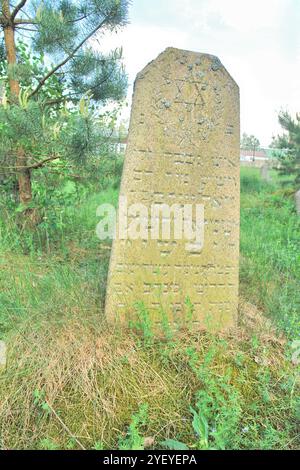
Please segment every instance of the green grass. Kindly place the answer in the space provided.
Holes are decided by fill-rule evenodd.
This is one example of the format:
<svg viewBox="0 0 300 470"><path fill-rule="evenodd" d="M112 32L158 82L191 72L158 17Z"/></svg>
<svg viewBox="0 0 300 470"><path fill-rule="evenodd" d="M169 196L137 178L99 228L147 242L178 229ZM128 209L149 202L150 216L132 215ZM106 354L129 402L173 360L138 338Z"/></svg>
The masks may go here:
<svg viewBox="0 0 300 470"><path fill-rule="evenodd" d="M299 396L299 369L291 363L290 341L299 335L299 221L288 189L281 190L276 177L272 184L263 183L255 170L245 169L242 173L241 234L241 300L238 327L230 333L216 336L205 333L183 333L175 337L168 331L162 340L157 341L149 331L143 337L132 330L122 331L108 327L103 316L103 304L110 248L109 244L100 242L95 235L97 205L106 202L116 203L118 191L111 188L84 198L55 215L57 220L61 217L62 223L52 225L53 213L36 234L19 234L12 219L5 215L5 223L1 223L0 282L0 338L6 341L8 348L8 363L5 371L0 372L0 444L2 448L57 449L164 448L168 447L234 449L300 449L299 434L300 405Z"/></svg>
<svg viewBox="0 0 300 470"><path fill-rule="evenodd" d="M290 189L282 189L275 183L268 184L260 180L258 170L247 170L242 172L241 217L241 293L263 310L282 329L292 338L299 337L300 333L300 218L296 215L293 193Z"/></svg>

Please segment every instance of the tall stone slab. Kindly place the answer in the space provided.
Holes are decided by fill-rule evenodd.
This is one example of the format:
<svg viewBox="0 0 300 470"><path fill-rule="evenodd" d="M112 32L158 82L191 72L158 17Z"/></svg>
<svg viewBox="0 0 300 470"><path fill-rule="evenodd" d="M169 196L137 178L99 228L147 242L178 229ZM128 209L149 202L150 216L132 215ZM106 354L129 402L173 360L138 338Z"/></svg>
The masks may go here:
<svg viewBox="0 0 300 470"><path fill-rule="evenodd" d="M260 170L260 174L262 179L265 181L270 182L271 180L270 172L270 168L268 163L264 163L266 164L263 164Z"/></svg>
<svg viewBox="0 0 300 470"><path fill-rule="evenodd" d="M300 190L299 190L295 193L295 197L296 211L299 216L300 214Z"/></svg>
<svg viewBox="0 0 300 470"><path fill-rule="evenodd" d="M138 74L135 84L128 141L120 195L127 198L128 206L139 202L150 208L154 204L204 204L204 244L200 252L186 251L186 240L156 240L148 239L114 240L108 278L106 305L105 309L108 320L125 322L134 319L143 304L154 322L160 323L163 316L171 323L180 324L190 315L196 329L208 328L224 329L233 325L237 317L238 294L239 235L239 165L240 133L239 88L216 56L168 48Z"/></svg>
<svg viewBox="0 0 300 470"><path fill-rule="evenodd" d="M4 341L0 341L0 372L5 368L6 364L6 345Z"/></svg>

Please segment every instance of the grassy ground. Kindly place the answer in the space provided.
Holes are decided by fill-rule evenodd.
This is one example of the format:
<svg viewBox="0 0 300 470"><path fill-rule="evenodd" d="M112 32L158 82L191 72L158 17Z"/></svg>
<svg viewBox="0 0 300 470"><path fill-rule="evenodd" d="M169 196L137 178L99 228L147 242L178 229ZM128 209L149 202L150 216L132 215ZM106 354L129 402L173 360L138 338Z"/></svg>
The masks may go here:
<svg viewBox="0 0 300 470"><path fill-rule="evenodd" d="M277 182L270 184L262 183L254 169L242 171L241 250L241 298L238 328L225 335L214 337L206 333L193 334L184 331L179 337L168 337L159 342L131 331L113 331L107 326L103 317L103 304L110 246L100 243L95 234L97 204L117 201L117 189L108 189L78 204L74 209L66 208L59 230L46 226L40 234L20 238L9 219L1 227L0 279L0 338L6 341L8 348L7 369L0 374L0 443L2 448L64 449L71 448L157 448L174 447L234 449L300 449L299 432L300 409L299 392L299 369L291 361L291 342L299 333L299 221L294 210L292 198L282 192Z"/></svg>
<svg viewBox="0 0 300 470"><path fill-rule="evenodd" d="M241 202L241 293L254 303L282 329L292 338L300 338L300 291L299 287L300 273L300 218L296 215L293 192L289 187L283 188L279 186L277 172L273 172L273 182L268 184L260 180L258 170L248 169L242 169L241 181L242 185Z"/></svg>

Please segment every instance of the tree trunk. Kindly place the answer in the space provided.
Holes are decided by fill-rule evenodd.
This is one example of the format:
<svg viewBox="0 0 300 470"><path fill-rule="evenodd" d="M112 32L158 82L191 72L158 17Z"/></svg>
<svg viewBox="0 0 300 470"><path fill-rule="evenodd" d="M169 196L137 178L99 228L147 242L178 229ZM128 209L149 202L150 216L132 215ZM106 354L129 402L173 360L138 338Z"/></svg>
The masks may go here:
<svg viewBox="0 0 300 470"><path fill-rule="evenodd" d="M32 194L31 175L31 171L26 167L27 163L26 155L23 148L21 146L17 151L17 155L16 162L19 167L17 168L18 184L18 190L19 200L20 204L24 207L20 221L23 227L28 227L26 228L33 229L40 221L39 213L36 208L30 207L30 203L32 202Z"/></svg>
<svg viewBox="0 0 300 470"><path fill-rule="evenodd" d="M6 20L5 24L3 25L5 46L9 71L9 77L10 97L13 102L17 103L20 90L20 86L19 82L16 78L14 68L17 63L15 37L14 24L12 20L8 0L2 0L2 7L3 15ZM24 149L20 147L16 152L16 169L18 182L19 202L23 205L28 205L32 200L31 173L27 166L27 158ZM26 213L33 223L35 216L33 210L29 208Z"/></svg>
<svg viewBox="0 0 300 470"><path fill-rule="evenodd" d="M11 95L12 100L16 101L18 97L20 89L19 83L14 76L15 74L13 69L17 62L16 57L16 52L14 32L14 28L13 23L12 25L8 19L7 24L4 28L4 35L6 51L7 55L7 59L9 66L9 83ZM5 11L3 5L3 12ZM2 2L5 3L7 2Z"/></svg>
<svg viewBox="0 0 300 470"><path fill-rule="evenodd" d="M31 177L30 170L26 166L26 156L24 150L20 147L17 152L17 163L20 167L17 170L18 178L19 200L21 204L25 206L29 204L32 200Z"/></svg>

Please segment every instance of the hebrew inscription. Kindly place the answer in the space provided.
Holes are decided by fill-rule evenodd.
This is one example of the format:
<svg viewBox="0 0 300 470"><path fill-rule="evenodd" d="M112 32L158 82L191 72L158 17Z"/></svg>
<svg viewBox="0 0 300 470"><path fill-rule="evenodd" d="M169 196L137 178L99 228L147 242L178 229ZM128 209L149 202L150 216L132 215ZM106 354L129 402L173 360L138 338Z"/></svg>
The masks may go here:
<svg viewBox="0 0 300 470"><path fill-rule="evenodd" d="M122 179L120 197L126 198L128 206L135 204L142 204L151 211L153 204L182 205L201 205L203 209L203 244L196 249L187 250L187 240L172 236L168 239L145 237L134 239L114 239L110 263L105 311L108 320L126 322L135 318L137 314L137 303L144 305L154 322L160 323L163 311L170 323L183 323L187 309L192 311L194 328L224 329L233 325L236 319L238 299L239 225L239 88L218 59L210 55L169 48L137 75L135 84L128 142Z"/></svg>

